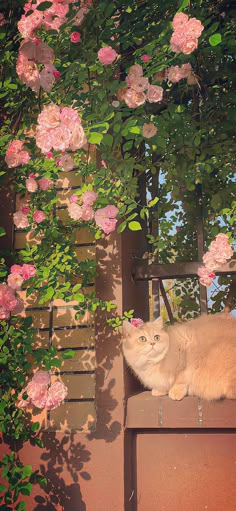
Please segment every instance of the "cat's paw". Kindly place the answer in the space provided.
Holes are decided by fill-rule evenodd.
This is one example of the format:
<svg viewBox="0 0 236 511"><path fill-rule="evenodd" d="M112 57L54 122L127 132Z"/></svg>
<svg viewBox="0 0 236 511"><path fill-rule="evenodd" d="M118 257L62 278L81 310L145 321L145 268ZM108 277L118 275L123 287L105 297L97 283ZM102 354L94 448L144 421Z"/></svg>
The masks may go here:
<svg viewBox="0 0 236 511"><path fill-rule="evenodd" d="M163 396L166 394L162 391L157 390L159 389L152 389L151 394L152 392L152 396L161 397L159 396Z"/></svg>
<svg viewBox="0 0 236 511"><path fill-rule="evenodd" d="M187 392L186 385L175 385L170 389L169 393L169 397L173 400L182 400L187 394Z"/></svg>

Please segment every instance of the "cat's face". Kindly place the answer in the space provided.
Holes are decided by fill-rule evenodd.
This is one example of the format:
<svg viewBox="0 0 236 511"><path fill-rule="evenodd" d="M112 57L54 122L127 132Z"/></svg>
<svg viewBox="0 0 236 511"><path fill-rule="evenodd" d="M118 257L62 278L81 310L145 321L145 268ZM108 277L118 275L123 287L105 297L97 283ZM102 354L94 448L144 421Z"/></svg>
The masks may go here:
<svg viewBox="0 0 236 511"><path fill-rule="evenodd" d="M123 324L123 351L125 356L128 361L136 362L139 365L149 361L157 362L163 359L167 352L169 347L169 337L163 326L164 325L160 317L159 319L153 322L148 322L138 327L133 326L131 323L125 321Z"/></svg>

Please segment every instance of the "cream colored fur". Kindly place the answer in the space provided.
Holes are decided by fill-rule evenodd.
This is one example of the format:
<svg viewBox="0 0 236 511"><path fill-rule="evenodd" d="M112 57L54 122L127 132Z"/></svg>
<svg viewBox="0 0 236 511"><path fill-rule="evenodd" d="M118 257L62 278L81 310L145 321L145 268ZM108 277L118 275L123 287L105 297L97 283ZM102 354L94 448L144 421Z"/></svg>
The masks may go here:
<svg viewBox="0 0 236 511"><path fill-rule="evenodd" d="M195 395L207 400L214 400L222 398L236 399L236 320L230 314L222 313L215 315L203 315L195 319L168 327L164 326L161 319L145 323L139 327L135 327L128 322L123 322L123 353L128 364L145 387L151 389L153 395L159 396L168 394L171 399L179 400L188 395ZM146 342L140 342L140 337L146 337ZM160 338L156 342L153 338L159 334Z"/></svg>

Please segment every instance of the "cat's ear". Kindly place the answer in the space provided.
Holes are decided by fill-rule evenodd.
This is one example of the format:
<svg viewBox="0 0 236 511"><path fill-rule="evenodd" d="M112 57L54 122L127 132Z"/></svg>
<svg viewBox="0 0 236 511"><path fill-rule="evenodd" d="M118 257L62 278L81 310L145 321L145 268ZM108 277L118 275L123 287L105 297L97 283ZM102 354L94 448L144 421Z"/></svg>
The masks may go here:
<svg viewBox="0 0 236 511"><path fill-rule="evenodd" d="M137 328L128 321L124 321L123 323L122 330L123 335L128 335L134 333L134 332Z"/></svg>
<svg viewBox="0 0 236 511"><path fill-rule="evenodd" d="M154 322L155 324L155 325L159 327L160 328L164 328L164 323L162 317L157 318Z"/></svg>

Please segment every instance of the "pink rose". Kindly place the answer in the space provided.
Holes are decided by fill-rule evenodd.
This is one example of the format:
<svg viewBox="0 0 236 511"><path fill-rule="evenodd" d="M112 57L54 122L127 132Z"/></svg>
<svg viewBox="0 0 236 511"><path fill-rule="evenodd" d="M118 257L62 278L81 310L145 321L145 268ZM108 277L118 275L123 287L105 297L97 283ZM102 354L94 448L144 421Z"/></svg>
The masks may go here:
<svg viewBox="0 0 236 511"><path fill-rule="evenodd" d="M45 407L48 410L52 410L59 406L64 400L66 397L68 393L68 389L67 388L62 382L58 381L57 381L49 388L47 401Z"/></svg>
<svg viewBox="0 0 236 511"><path fill-rule="evenodd" d="M10 142L9 141L8 147L6 152L7 156L9 154L18 152L22 150L23 146L23 141L19 140L14 140Z"/></svg>
<svg viewBox="0 0 236 511"><path fill-rule="evenodd" d="M146 99L146 95L142 92L143 93L136 93L135 90L131 89L129 89L125 92L124 96L124 100L128 107L131 108L136 108L139 106L140 106L145 103Z"/></svg>
<svg viewBox="0 0 236 511"><path fill-rule="evenodd" d="M159 102L163 99L163 88L159 86L155 85L149 85L148 90L146 96L146 98L150 103L154 103Z"/></svg>
<svg viewBox="0 0 236 511"><path fill-rule="evenodd" d="M68 213L71 218L76 221L81 220L83 214L82 207L75 203L70 203L68 207Z"/></svg>
<svg viewBox="0 0 236 511"><path fill-rule="evenodd" d="M70 141L71 137L71 133L69 129L65 126L61 124L61 125L51 130L51 139L54 150L64 152L69 146Z"/></svg>
<svg viewBox="0 0 236 511"><path fill-rule="evenodd" d="M28 214L30 211L30 207L26 205L22 205L21 210L21 211L24 215L28 215Z"/></svg>
<svg viewBox="0 0 236 511"><path fill-rule="evenodd" d="M8 286L15 290L19 290L21 287L24 279L23 278L20 274L16 273L15 273L8 275L8 276L7 280Z"/></svg>
<svg viewBox="0 0 236 511"><path fill-rule="evenodd" d="M44 91L49 92L51 92L53 86L55 82L55 78L54 74L51 70L46 67L44 67L44 69L40 72L39 77L40 81L40 85Z"/></svg>
<svg viewBox="0 0 236 511"><path fill-rule="evenodd" d="M177 65L175 66L169 66L171 67L167 69L167 77L170 82L175 83L179 82L183 77L181 71L180 67Z"/></svg>
<svg viewBox="0 0 236 511"><path fill-rule="evenodd" d="M88 221L92 220L94 216L94 212L91 206L87 205L88 204L83 204L81 208L82 208L82 220L87 221Z"/></svg>
<svg viewBox="0 0 236 511"><path fill-rule="evenodd" d="M77 124L81 124L81 119L77 111L69 107L64 107L61 111L60 117L62 124L69 128L72 131L72 133L75 128L76 123Z"/></svg>
<svg viewBox="0 0 236 511"><path fill-rule="evenodd" d="M17 274L22 275L22 267L19 265L15 264L11 266L10 271L13 274Z"/></svg>
<svg viewBox="0 0 236 511"><path fill-rule="evenodd" d="M69 201L72 203L76 203L78 200L78 195L74 194L70 197Z"/></svg>
<svg viewBox="0 0 236 511"><path fill-rule="evenodd" d="M151 57L147 54L143 54L141 57L141 60L145 63L149 62Z"/></svg>
<svg viewBox="0 0 236 511"><path fill-rule="evenodd" d="M84 192L81 197L83 204L87 205L88 206L92 206L96 200L98 195L96 192L92 191L86 191L88 192Z"/></svg>
<svg viewBox="0 0 236 511"><path fill-rule="evenodd" d="M142 66L138 64L133 64L129 69L128 76L130 80L135 80L135 79L143 76L143 70Z"/></svg>
<svg viewBox="0 0 236 511"><path fill-rule="evenodd" d="M138 318L132 318L130 321L130 322L133 326L138 327L142 325L144 323L142 319Z"/></svg>
<svg viewBox="0 0 236 511"><path fill-rule="evenodd" d="M36 130L36 135L35 140L36 138L36 143L37 147L39 147L43 153L47 155L50 150L52 147L52 141L51 130L43 128L40 126L38 126Z"/></svg>
<svg viewBox="0 0 236 511"><path fill-rule="evenodd" d="M32 382L36 383L39 385L49 385L50 383L50 373L47 371L39 370L33 374Z"/></svg>
<svg viewBox="0 0 236 511"><path fill-rule="evenodd" d="M44 221L45 219L45 215L43 211L41 210L36 210L33 214L33 220L37 223L39 224L40 223Z"/></svg>
<svg viewBox="0 0 236 511"><path fill-rule="evenodd" d="M209 271L215 271L218 267L219 266L214 257L212 253L208 252L207 253L203 255L203 262L205 266L208 270Z"/></svg>
<svg viewBox="0 0 236 511"><path fill-rule="evenodd" d="M77 123L74 127L74 128L71 135L70 142L70 148L72 151L76 151L76 150L81 148L84 147L87 142L87 138L86 137L83 129L81 125Z"/></svg>
<svg viewBox="0 0 236 511"><path fill-rule="evenodd" d="M14 292L12 288L5 284L0 284L0 307L7 313L13 312L15 308L16 308L18 304L18 300L15 296Z"/></svg>
<svg viewBox="0 0 236 511"><path fill-rule="evenodd" d="M34 193L38 188L38 184L36 180L34 179L29 178L27 179L26 180L26 188L28 192Z"/></svg>
<svg viewBox="0 0 236 511"><path fill-rule="evenodd" d="M107 205L107 206L98 210L97 211L101 212L99 213L110 218L115 218L119 212L118 208L116 206L112 205Z"/></svg>
<svg viewBox="0 0 236 511"><path fill-rule="evenodd" d="M118 55L116 51L111 47L109 46L108 46L101 48L98 52L98 58L100 62L104 65L108 65L113 63L116 59Z"/></svg>
<svg viewBox="0 0 236 511"><path fill-rule="evenodd" d="M52 103L43 108L42 112L39 115L37 120L39 125L45 128L55 128L60 125L60 108L56 105Z"/></svg>
<svg viewBox="0 0 236 511"><path fill-rule="evenodd" d="M39 72L36 62L28 60L20 51L18 57L16 64L16 71L18 75L20 80L28 87L30 88L38 95L40 87L40 83Z"/></svg>
<svg viewBox="0 0 236 511"><path fill-rule="evenodd" d="M33 381L27 385L26 389L27 393L30 398L31 402L36 408L43 409L45 408L48 396L48 391L47 386L42 385L38 385L38 383L34 383Z"/></svg>
<svg viewBox="0 0 236 511"><path fill-rule="evenodd" d="M189 38L198 38L201 36L202 32L204 29L204 27L200 21L201 20L199 20L195 18L191 18L185 26L184 29L186 33L186 37Z"/></svg>
<svg viewBox="0 0 236 511"><path fill-rule="evenodd" d="M39 180L38 181L39 188L44 191L49 189L52 185L53 184L52 181L44 177Z"/></svg>
<svg viewBox="0 0 236 511"><path fill-rule="evenodd" d="M116 224L117 224L117 220L115 218L119 211L115 206L109 205L104 208L101 208L96 211L94 216L96 225L102 229L106 234L108 234L115 230Z"/></svg>
<svg viewBox="0 0 236 511"><path fill-rule="evenodd" d="M27 216L22 213L22 211L18 211L13 214L13 219L14 223L18 229L25 229L30 226Z"/></svg>
<svg viewBox="0 0 236 511"><path fill-rule="evenodd" d="M186 39L183 44L181 48L181 50L184 54L188 55L192 53L198 46L198 39L196 38L192 38L190 39Z"/></svg>
<svg viewBox="0 0 236 511"><path fill-rule="evenodd" d="M149 83L148 78L140 77L136 77L138 78L130 79L130 85L132 88L137 93L141 93L148 89L149 85Z"/></svg>
<svg viewBox="0 0 236 511"><path fill-rule="evenodd" d="M74 162L73 158L70 154L66 154L64 155L58 159L57 164L57 165L61 167L61 169L67 172L70 171L74 168Z"/></svg>
<svg viewBox="0 0 236 511"><path fill-rule="evenodd" d="M37 45L36 43L36 61L42 64L49 64L55 61L55 55L53 49L44 42L40 41Z"/></svg>
<svg viewBox="0 0 236 511"><path fill-rule="evenodd" d="M184 29L187 23L188 23L188 19L189 19L187 15L181 12L180 13L176 13L173 19L172 24L173 28L175 29L179 28Z"/></svg>
<svg viewBox="0 0 236 511"><path fill-rule="evenodd" d="M157 131L157 127L152 123L144 123L142 130L142 133L143 137L147 138L151 138L156 135Z"/></svg>
<svg viewBox="0 0 236 511"><path fill-rule="evenodd" d="M81 41L81 35L80 33L75 31L76 32L72 32L70 36L70 39L72 43L77 43Z"/></svg>
<svg viewBox="0 0 236 511"><path fill-rule="evenodd" d="M117 222L117 220L112 218L103 218L98 225L102 229L105 234L109 234L115 230Z"/></svg>
<svg viewBox="0 0 236 511"><path fill-rule="evenodd" d="M201 266L203 267L199 267L198 272L197 271L199 278L200 276L200 283L205 286L208 287L212 284L212 280L214 279L216 275L212 272L208 270L205 266Z"/></svg>
<svg viewBox="0 0 236 511"><path fill-rule="evenodd" d="M34 265L24 263L22 267L22 275L24 280L28 280L30 278L35 276L36 274L36 269Z"/></svg>

